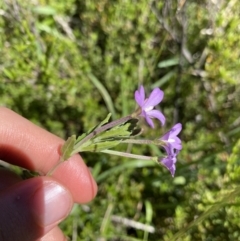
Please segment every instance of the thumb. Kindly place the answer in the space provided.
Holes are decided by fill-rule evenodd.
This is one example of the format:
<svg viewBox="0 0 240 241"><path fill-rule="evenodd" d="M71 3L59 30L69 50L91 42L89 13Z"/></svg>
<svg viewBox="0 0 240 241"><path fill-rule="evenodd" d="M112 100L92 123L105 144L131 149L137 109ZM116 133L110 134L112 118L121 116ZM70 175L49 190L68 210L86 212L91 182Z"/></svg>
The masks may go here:
<svg viewBox="0 0 240 241"><path fill-rule="evenodd" d="M50 177L38 177L30 179L18 183L0 192L0 235L1 239L7 241L18 240L33 241L43 236L58 224L63 219L68 215L72 207L73 203L72 197L68 190Z"/></svg>

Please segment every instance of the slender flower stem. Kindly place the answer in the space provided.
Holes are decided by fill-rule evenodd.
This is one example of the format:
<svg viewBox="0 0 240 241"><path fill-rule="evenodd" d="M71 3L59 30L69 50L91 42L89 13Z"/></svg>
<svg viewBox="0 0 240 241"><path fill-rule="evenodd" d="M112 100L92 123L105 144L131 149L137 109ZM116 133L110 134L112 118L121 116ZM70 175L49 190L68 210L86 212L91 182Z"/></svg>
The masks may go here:
<svg viewBox="0 0 240 241"><path fill-rule="evenodd" d="M64 161L61 155L60 158L56 165L51 168L46 175L47 176L51 176L52 174L60 164Z"/></svg>
<svg viewBox="0 0 240 241"><path fill-rule="evenodd" d="M166 145L164 141L158 140L152 140L136 139L125 139L127 140L122 140L121 143L136 144L148 144L146 145L151 144L164 146Z"/></svg>
<svg viewBox="0 0 240 241"><path fill-rule="evenodd" d="M153 141L151 140L147 140L137 139L139 140L133 139L125 139L127 140L122 140L121 143L136 144L153 144Z"/></svg>
<svg viewBox="0 0 240 241"><path fill-rule="evenodd" d="M158 157L147 156L139 155L128 153L122 152L111 150L105 150L101 151L101 152L109 154L114 155L125 157L136 159L147 160L156 161L156 162L158 161Z"/></svg>
<svg viewBox="0 0 240 241"><path fill-rule="evenodd" d="M84 138L78 143L77 144L74 148L76 149L77 148L87 141L91 139L93 137L104 131L121 124L124 123L133 118L130 114L129 116L124 117L117 120L111 122L96 129Z"/></svg>

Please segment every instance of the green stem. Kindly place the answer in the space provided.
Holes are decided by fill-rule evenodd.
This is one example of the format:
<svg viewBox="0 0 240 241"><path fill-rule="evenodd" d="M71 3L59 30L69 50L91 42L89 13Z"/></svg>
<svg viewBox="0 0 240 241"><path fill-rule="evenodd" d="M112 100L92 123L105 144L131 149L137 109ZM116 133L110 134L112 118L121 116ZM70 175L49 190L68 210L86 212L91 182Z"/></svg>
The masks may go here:
<svg viewBox="0 0 240 241"><path fill-rule="evenodd" d="M139 155L128 153L122 152L111 150L104 150L100 152L105 153L107 153L108 154L120 156L125 157L136 159L145 160L158 161L158 157L154 157L148 156Z"/></svg>
<svg viewBox="0 0 240 241"><path fill-rule="evenodd" d="M46 175L47 176L51 176L52 174L60 164L64 161L62 156L60 156L60 158L56 165L50 169Z"/></svg>
<svg viewBox="0 0 240 241"><path fill-rule="evenodd" d="M136 139L125 139L127 140L122 140L121 143L136 144L147 144L147 145L151 144L164 146L165 144L165 142L160 140L152 140Z"/></svg>

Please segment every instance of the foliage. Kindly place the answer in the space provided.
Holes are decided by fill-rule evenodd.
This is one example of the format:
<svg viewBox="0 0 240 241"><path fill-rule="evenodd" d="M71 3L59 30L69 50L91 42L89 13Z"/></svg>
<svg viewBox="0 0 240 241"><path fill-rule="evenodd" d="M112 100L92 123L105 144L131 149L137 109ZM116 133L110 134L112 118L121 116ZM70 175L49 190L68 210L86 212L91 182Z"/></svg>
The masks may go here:
<svg viewBox="0 0 240 241"><path fill-rule="evenodd" d="M168 172L149 162L130 160L98 154L82 154L98 183L99 189L97 198L90 204L75 206L69 218L60 225L64 231L72 240L217 240L239 240L239 197L240 127L239 111L240 107L239 42L239 31L240 21L238 16L240 4L237 0L207 1L156 1L123 1L119 0L59 1L33 1L1 0L0 9L0 70L0 104L14 110L30 120L65 139L74 134L79 135L99 123L110 111L113 115L113 119L129 114L135 107L133 92L141 82L150 89L159 87L165 91L164 100L161 104L161 109L167 118L167 127L179 121L184 126L181 138L185 142L177 166L176 176L173 180ZM136 153L149 153L156 155L160 152L153 147L140 149L136 146L127 146L121 148L133 148ZM147 131L150 137L158 128ZM115 217L125 218L125 224ZM154 227L154 231L147 231L149 226ZM158 132L160 136L167 128ZM142 228L138 228L137 224L142 224Z"/></svg>

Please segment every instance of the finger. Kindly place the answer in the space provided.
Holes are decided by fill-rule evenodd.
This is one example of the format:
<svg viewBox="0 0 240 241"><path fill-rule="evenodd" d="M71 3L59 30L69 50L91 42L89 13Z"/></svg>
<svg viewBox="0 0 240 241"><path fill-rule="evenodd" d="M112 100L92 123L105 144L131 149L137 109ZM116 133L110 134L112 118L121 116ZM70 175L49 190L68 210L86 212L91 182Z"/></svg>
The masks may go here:
<svg viewBox="0 0 240 241"><path fill-rule="evenodd" d="M54 228L43 237L39 239L35 240L38 241L67 241L67 239L62 232L58 226L57 226Z"/></svg>
<svg viewBox="0 0 240 241"><path fill-rule="evenodd" d="M60 156L59 150L64 141L56 136L37 126L14 112L8 109L1 107L0 110L0 159L4 160L16 165L45 174L54 166L58 163ZM54 177L65 185L72 193L75 202L83 203L91 200L96 194L97 186L88 169L79 155L75 155L67 161L62 164L53 174Z"/></svg>
<svg viewBox="0 0 240 241"><path fill-rule="evenodd" d="M0 225L0 234L1 240L9 241L16 240L32 241L42 237L52 229L69 214L73 204L73 200L71 194L65 187L61 185L52 178L48 177L37 177L20 182L1 192L0 193L0 208L1 212Z"/></svg>
<svg viewBox="0 0 240 241"><path fill-rule="evenodd" d="M9 170L5 168L0 167L0 191L1 191L6 188L11 186L21 181L21 178L17 175Z"/></svg>

